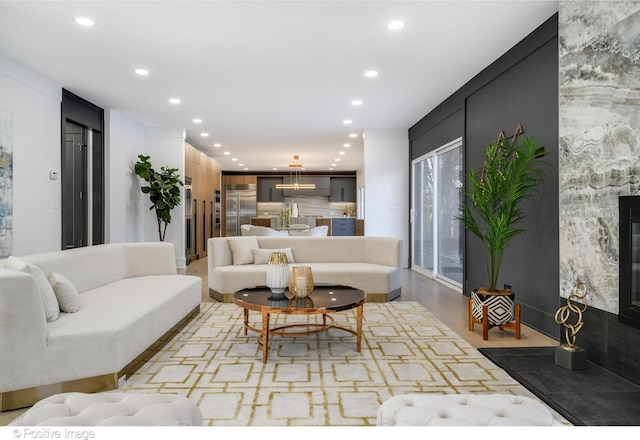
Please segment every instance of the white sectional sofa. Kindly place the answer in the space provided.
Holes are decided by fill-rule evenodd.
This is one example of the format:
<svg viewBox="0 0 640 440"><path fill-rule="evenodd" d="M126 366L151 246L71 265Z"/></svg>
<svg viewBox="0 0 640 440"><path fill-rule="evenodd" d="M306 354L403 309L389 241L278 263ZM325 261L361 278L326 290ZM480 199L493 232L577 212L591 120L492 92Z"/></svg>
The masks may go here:
<svg viewBox="0 0 640 440"><path fill-rule="evenodd" d="M93 392L117 388L119 383L138 368L181 327L200 312L202 281L200 277L177 274L174 249L172 243L156 243L108 244L0 260L0 410L29 406L48 395L70 391ZM56 320L52 319L50 292L43 285L42 276L65 281L55 287L65 295L75 296L78 310L74 312L60 312ZM54 297L53 303L56 308L69 298Z"/></svg>
<svg viewBox="0 0 640 440"><path fill-rule="evenodd" d="M292 266L302 265L311 267L315 285L345 285L363 290L367 295L367 302L385 302L400 296L402 283L401 240L396 238L365 236L321 237L290 236L286 237L244 237L217 237L208 240L208 281L210 297L222 302L233 302L233 293L243 289L264 286L266 281L266 263L270 252L275 249L289 249L293 260Z"/></svg>

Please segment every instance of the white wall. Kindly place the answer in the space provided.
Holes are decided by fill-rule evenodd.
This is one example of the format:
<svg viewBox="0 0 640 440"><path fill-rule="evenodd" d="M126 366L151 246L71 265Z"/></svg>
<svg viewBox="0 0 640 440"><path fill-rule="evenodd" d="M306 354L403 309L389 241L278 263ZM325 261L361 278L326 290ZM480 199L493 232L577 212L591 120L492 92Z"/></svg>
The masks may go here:
<svg viewBox="0 0 640 440"><path fill-rule="evenodd" d="M105 112L105 124L107 128L106 145L106 174L107 178L105 184L107 194L106 198L108 205L106 209L105 229L106 241L114 243L142 241L144 237L144 209L148 204L148 198L141 193L139 179L133 170L134 163L138 160L138 154L145 154L145 128L116 111L112 110Z"/></svg>
<svg viewBox="0 0 640 440"><path fill-rule="evenodd" d="M4 110L12 113L13 125L13 255L23 255L60 249L61 243L61 179L53 180L49 179L49 171L61 171L61 86L43 77L0 55L0 107Z"/></svg>
<svg viewBox="0 0 640 440"><path fill-rule="evenodd" d="M185 133L183 129L170 129L150 128L145 131L145 155L150 156L150 161L154 169L159 169L163 166L178 169L178 173L183 180L185 173ZM173 243L175 247L177 267L186 267L184 232L185 228L184 199L184 188L181 188L181 205L172 211L172 220L167 228L165 241ZM150 205L147 195L140 193L143 197L144 225L144 240L149 241L158 241L158 230L155 212L148 209Z"/></svg>
<svg viewBox="0 0 640 440"><path fill-rule="evenodd" d="M409 186L409 146L408 133L406 129L400 130L386 130L366 131L364 142L364 168L366 172L364 176L365 200L365 235L395 237L402 239L403 245L405 267L408 267L408 256L409 248L408 244Z"/></svg>

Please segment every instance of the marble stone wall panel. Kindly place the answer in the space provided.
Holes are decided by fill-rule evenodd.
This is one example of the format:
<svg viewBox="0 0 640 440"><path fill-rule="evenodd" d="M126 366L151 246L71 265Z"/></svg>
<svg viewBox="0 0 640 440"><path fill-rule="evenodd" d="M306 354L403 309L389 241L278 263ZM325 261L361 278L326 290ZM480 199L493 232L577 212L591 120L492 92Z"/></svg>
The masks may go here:
<svg viewBox="0 0 640 440"><path fill-rule="evenodd" d="M560 218L560 277L562 297L568 296L576 281L584 282L589 286L588 305L613 313L618 313L618 196L638 194L640 184L640 28L640 1L605 2L561 1L559 11L559 93L559 122L560 144L559 164Z"/></svg>

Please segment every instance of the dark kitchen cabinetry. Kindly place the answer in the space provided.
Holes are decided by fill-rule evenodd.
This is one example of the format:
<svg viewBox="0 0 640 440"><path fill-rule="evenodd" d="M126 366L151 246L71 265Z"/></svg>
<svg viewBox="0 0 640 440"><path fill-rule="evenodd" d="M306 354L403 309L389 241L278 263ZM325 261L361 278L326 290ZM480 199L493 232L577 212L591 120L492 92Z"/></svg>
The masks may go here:
<svg viewBox="0 0 640 440"><path fill-rule="evenodd" d="M331 236L356 236L356 218L333 218L331 223Z"/></svg>
<svg viewBox="0 0 640 440"><path fill-rule="evenodd" d="M259 177L257 180L258 192L257 196L258 198L257 202L284 202L284 194L282 189L275 188L277 184L282 184L284 179L283 177Z"/></svg>
<svg viewBox="0 0 640 440"><path fill-rule="evenodd" d="M330 182L330 202L356 202L356 177L331 177Z"/></svg>

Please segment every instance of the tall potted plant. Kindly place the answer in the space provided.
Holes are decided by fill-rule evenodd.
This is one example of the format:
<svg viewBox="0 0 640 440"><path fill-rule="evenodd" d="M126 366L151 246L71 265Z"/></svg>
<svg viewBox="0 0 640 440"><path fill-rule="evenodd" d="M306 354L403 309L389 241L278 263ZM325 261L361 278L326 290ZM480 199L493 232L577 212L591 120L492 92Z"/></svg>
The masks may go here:
<svg viewBox="0 0 640 440"><path fill-rule="evenodd" d="M473 169L468 171L466 178L465 198L460 208L460 219L466 228L480 239L484 253L488 285L471 292L473 316L478 321L482 321L482 306L487 304L489 308L489 325L501 325L511 322L514 318L514 293L509 289L499 289L497 285L502 261L503 252L513 237L525 231L520 222L526 217L522 207L522 202L533 197L534 191L546 175L546 168L551 165L545 158L544 146L533 137L526 137L516 144L515 139L501 138L486 147L483 163L479 172ZM500 304L496 313L491 312L491 303ZM505 302L510 303L510 307L505 307Z"/></svg>
<svg viewBox="0 0 640 440"><path fill-rule="evenodd" d="M164 242L166 229L172 219L171 214L171 210L180 204L180 188L183 184L177 172L179 169L173 168L161 167L160 171L156 171L149 162L150 156L138 155L138 160L134 166L134 170L137 175L148 183L148 186L141 186L141 191L145 194L149 194L150 200L152 204L149 210L155 210L158 227L159 240Z"/></svg>

